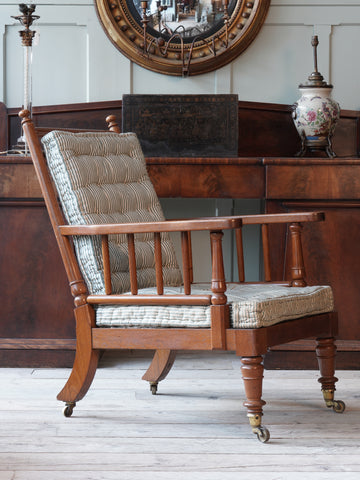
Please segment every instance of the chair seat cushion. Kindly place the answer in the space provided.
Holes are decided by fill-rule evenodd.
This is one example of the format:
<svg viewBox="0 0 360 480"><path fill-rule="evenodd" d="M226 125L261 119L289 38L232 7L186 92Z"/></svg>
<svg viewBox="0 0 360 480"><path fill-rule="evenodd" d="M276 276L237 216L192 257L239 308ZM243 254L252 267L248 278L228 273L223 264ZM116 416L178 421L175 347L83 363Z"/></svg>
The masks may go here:
<svg viewBox="0 0 360 480"><path fill-rule="evenodd" d="M314 315L333 311L334 307L332 291L329 286L290 287L279 284L242 284L228 283L226 293L230 307L232 328L259 328L309 315ZM163 328L167 327L180 328L209 328L211 324L210 306L136 306L100 305L96 308L96 322L99 327ZM210 284L195 284L192 289L192 294L211 294ZM165 288L165 294L182 294L182 287ZM156 294L155 289L142 289L138 294Z"/></svg>

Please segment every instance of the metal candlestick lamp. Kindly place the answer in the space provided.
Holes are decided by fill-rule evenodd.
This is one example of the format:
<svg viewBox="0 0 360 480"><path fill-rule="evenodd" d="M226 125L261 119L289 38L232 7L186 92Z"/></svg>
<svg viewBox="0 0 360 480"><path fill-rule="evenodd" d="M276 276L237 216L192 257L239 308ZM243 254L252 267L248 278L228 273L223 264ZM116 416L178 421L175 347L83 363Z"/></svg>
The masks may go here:
<svg viewBox="0 0 360 480"><path fill-rule="evenodd" d="M19 8L21 15L11 17L19 21L21 25L25 27L25 29L18 32L22 40L24 59L23 64L24 86L23 109L27 109L31 115L32 101L32 74L31 70L32 64L32 46L33 38L36 32L31 30L30 27L34 20L41 18L38 16L33 14L37 5L31 4L32 5L19 4ZM19 143L13 148L21 153L28 154L28 148L21 130L21 135L17 141Z"/></svg>
<svg viewBox="0 0 360 480"><path fill-rule="evenodd" d="M328 157L332 158L337 157L332 148L332 139L337 121L340 115L340 107L338 103L331 99L331 93L333 86L326 83L322 75L318 72L317 61L317 47L319 43L317 36L312 36L312 43L314 54L314 71L308 78L308 82L304 84L299 85L299 89L302 95L298 101L293 106L293 118L295 126L301 138L301 149L296 156L303 156L308 152L325 151Z"/></svg>

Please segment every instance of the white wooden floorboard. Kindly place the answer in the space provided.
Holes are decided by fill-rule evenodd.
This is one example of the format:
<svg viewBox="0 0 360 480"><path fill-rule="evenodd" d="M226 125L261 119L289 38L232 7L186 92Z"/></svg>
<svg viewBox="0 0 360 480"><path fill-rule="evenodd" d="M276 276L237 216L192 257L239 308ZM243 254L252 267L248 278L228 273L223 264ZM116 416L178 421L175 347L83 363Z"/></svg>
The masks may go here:
<svg viewBox="0 0 360 480"><path fill-rule="evenodd" d="M85 475L81 472L76 472L72 471L51 472L51 478L48 472L16 472L16 477L8 476L0 477L0 480L50 480L62 480L66 479L77 480L266 480L302 480L306 479L327 480L359 480L359 473L342 472L340 478L338 472L325 472L307 473L305 478L303 473L294 472L288 471L283 473L275 472L268 472L265 477L264 473L247 473L227 472L186 472L172 472L170 477L168 472L122 472L120 477L118 471L96 472L89 472Z"/></svg>
<svg viewBox="0 0 360 480"><path fill-rule="evenodd" d="M138 352L105 355L91 388L85 398L76 407L72 418L62 417L62 406L55 398L70 373L70 369L0 369L0 480L150 480L264 480L360 480L360 371L336 372L339 378L337 396L347 403L345 414L337 414L325 407L317 380L320 375L315 371L265 371L263 398L268 402L264 409L264 423L271 432L270 443L261 444L251 432L242 402L244 397L239 360L232 354L180 354L169 376L159 386L159 395L152 396L141 377L149 364L149 356Z"/></svg>

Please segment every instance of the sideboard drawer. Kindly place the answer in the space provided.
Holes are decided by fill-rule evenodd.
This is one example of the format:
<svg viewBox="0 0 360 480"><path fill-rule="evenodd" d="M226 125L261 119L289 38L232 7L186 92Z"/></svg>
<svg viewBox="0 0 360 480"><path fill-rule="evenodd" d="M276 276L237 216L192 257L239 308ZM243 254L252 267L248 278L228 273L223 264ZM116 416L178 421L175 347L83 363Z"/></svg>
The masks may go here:
<svg viewBox="0 0 360 480"><path fill-rule="evenodd" d="M328 165L267 165L266 180L266 199L327 199L331 200L338 199L360 199L360 165L334 165L330 159Z"/></svg>

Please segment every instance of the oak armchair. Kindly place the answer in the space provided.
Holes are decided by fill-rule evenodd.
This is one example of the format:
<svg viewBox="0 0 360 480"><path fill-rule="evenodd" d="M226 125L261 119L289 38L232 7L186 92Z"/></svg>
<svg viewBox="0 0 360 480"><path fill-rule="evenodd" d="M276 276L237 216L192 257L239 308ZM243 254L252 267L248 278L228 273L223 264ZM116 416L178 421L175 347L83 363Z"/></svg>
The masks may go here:
<svg viewBox="0 0 360 480"><path fill-rule="evenodd" d="M263 443L271 436L261 421L265 402L262 398L263 357L271 346L309 337L317 337L316 354L319 362L322 391L327 406L341 413L345 407L343 402L334 400L335 383L337 379L334 375L336 350L334 339L337 332L337 317L334 311L332 292L329 286L306 286L301 240L302 223L322 221L323 213L307 213L239 216L177 220L165 220L154 189L147 174L145 160L135 133L120 133L113 117L108 117L110 132L80 132L52 131L42 138L45 156L36 131L27 111L21 111L22 124L74 298L77 341L75 361L71 375L57 398L65 403L64 414L71 417L75 405L87 392L95 375L100 352L107 349L147 349L157 351L143 379L149 382L152 393L156 393L159 381L164 379L171 368L177 350L233 350L241 359L246 398L244 403L252 430ZM268 225L289 223L289 235L292 253L291 277L288 282L272 282L269 266ZM265 283L245 284L242 237L242 228L254 224L262 225ZM192 270L191 231L207 231L210 237L212 274L208 284L194 284ZM235 230L238 259L239 282L226 283L223 264L222 243L223 230ZM169 233L181 235L182 269L178 264Z"/></svg>

